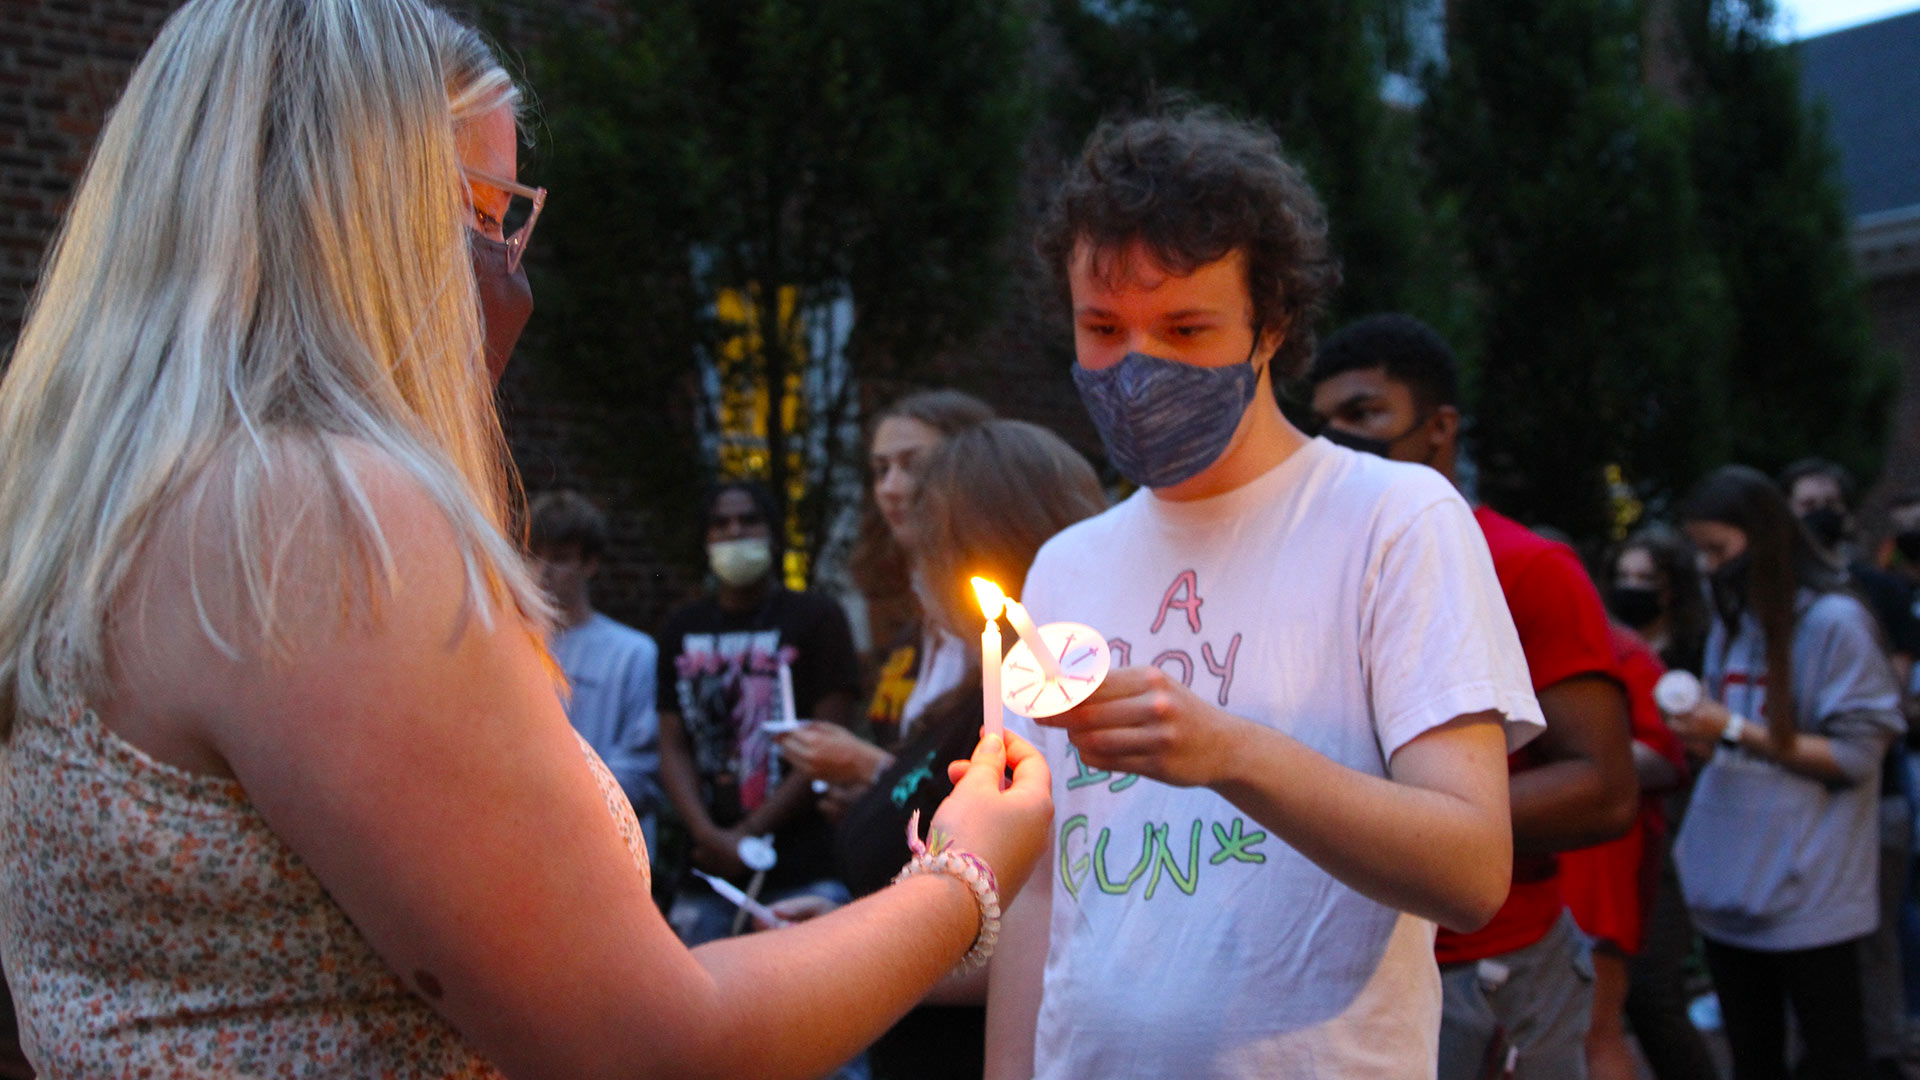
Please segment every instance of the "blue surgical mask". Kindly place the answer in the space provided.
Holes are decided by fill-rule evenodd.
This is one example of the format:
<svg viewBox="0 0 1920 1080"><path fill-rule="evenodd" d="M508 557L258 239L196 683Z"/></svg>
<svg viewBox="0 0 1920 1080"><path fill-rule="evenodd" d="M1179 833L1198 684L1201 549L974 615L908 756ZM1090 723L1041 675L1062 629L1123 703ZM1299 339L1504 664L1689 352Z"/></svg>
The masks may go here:
<svg viewBox="0 0 1920 1080"><path fill-rule="evenodd" d="M1076 364L1073 369L1074 382L1114 466L1133 483L1150 488L1165 488L1184 482L1212 465L1227 448L1256 391L1259 379L1250 355L1246 361L1221 367L1198 366L1132 351L1112 366L1092 370Z"/></svg>

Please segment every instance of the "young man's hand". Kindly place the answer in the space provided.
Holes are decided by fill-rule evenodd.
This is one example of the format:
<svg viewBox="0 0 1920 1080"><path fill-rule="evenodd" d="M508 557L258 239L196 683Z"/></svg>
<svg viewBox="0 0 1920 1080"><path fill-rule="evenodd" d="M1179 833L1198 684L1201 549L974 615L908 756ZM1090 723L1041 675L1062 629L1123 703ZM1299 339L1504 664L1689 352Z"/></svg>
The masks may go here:
<svg viewBox="0 0 1920 1080"><path fill-rule="evenodd" d="M1084 703L1064 713L1036 722L1065 730L1087 768L1132 773L1177 786L1202 786L1214 783L1223 775L1222 763L1232 751L1234 729L1247 722L1211 705L1157 667L1116 668Z"/></svg>

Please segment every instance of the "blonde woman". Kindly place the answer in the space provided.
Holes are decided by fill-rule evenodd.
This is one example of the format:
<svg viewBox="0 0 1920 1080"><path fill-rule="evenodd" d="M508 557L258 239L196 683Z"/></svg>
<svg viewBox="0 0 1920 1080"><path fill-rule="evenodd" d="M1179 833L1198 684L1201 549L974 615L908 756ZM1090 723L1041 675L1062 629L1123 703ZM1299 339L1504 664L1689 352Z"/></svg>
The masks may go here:
<svg viewBox="0 0 1920 1080"><path fill-rule="evenodd" d="M539 639L546 611L524 561L502 532L510 480L488 386L469 240L488 195L462 174L460 148L509 127L515 92L495 64L461 65L458 27L415 0L191 0L165 26L103 131L0 391L0 712L0 939L29 1054L44 1075L388 1075L404 1077L818 1075L850 1056L990 935L989 875L962 860L922 858L902 884L793 931L684 950L649 901L646 853L616 785L567 725ZM1017 892L1045 840L1048 775L1029 747L1012 742L1013 784L1001 793L1002 746L983 742L935 822L997 874L1002 900Z"/></svg>

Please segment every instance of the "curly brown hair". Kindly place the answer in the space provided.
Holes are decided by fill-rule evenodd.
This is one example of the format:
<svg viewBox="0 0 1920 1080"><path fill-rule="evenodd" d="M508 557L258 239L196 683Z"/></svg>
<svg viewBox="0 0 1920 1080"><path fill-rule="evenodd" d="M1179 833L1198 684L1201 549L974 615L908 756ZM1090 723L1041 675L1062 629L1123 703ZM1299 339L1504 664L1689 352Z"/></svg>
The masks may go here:
<svg viewBox="0 0 1920 1080"><path fill-rule="evenodd" d="M1181 276L1238 251L1244 252L1256 337L1277 330L1286 335L1274 358L1275 374L1297 379L1314 354L1314 328L1341 279L1340 267L1329 246L1324 208L1303 175L1283 155L1279 138L1267 127L1235 119L1216 108L1175 106L1145 115L1100 123L1041 220L1035 246L1064 297L1072 253L1084 242L1093 250L1095 273L1111 285L1128 272L1123 254L1138 241L1161 268Z"/></svg>

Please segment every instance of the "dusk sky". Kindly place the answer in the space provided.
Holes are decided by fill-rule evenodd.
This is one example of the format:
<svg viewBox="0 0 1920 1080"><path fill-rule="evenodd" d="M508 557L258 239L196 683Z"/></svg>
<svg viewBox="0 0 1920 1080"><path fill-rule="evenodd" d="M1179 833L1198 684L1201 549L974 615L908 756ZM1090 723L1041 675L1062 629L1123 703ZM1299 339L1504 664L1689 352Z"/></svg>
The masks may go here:
<svg viewBox="0 0 1920 1080"><path fill-rule="evenodd" d="M1920 0L1779 0L1782 36L1790 38L1803 38L1869 22L1920 8Z"/></svg>

